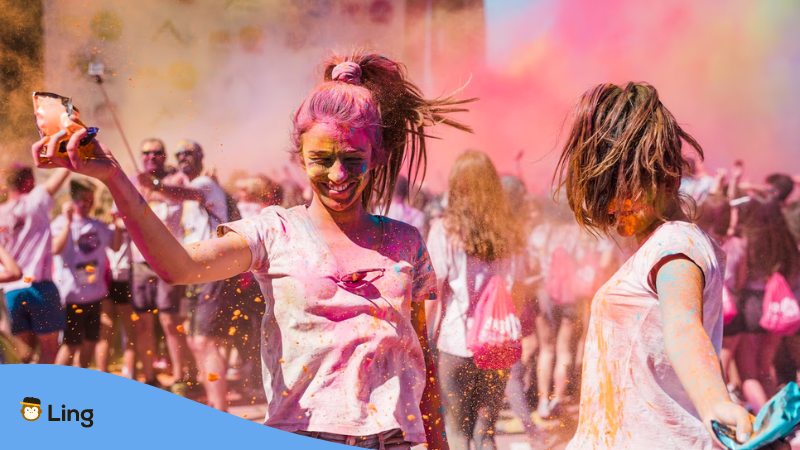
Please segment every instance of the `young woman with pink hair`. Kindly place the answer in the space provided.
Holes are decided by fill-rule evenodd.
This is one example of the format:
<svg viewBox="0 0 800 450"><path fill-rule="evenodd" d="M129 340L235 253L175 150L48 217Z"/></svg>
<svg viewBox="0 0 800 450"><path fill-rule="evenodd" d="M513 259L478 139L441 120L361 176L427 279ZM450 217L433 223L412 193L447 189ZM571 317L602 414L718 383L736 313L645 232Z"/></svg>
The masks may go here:
<svg viewBox="0 0 800 450"><path fill-rule="evenodd" d="M293 117L292 142L314 193L310 204L287 209L274 205L255 217L220 225L217 238L182 246L160 222L122 172L114 156L95 141L91 143L92 158L81 158L77 152L83 132L75 134L68 145L66 158L58 158L49 144L45 154L53 163L38 159L46 140L33 144L33 153L39 167L59 166L100 179L112 194L133 240L159 277L173 284L202 283L225 279L252 270L265 296L266 311L262 326L262 368L267 399L266 425L330 441L370 448L403 449L427 441L429 449L448 449L441 420L438 384L426 336L423 302L435 297L435 276L420 232L409 225L368 213L375 206L389 204L396 178L405 162L414 174L425 161L425 135L427 127L441 122L467 131L466 127L446 117L448 113L461 110L454 99L427 100L407 78L403 66L375 53L332 58L325 66L324 80L311 91Z"/></svg>

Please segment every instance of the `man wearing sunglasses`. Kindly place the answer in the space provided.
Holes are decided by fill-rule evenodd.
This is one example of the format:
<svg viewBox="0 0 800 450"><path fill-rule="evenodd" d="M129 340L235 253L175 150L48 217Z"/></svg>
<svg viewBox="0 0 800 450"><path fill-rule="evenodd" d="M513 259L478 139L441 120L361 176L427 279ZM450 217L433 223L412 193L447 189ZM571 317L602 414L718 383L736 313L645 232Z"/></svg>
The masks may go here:
<svg viewBox="0 0 800 450"><path fill-rule="evenodd" d="M191 321L190 330L192 347L196 358L200 363L204 373L203 380L210 406L224 411L227 410L227 383L225 376L227 369L227 358L225 354L226 340L240 332L245 334L248 329L246 322L256 319L240 313L239 323L233 323L236 283L236 278L194 286L194 296L189 296ZM206 176L203 161L203 149L196 141L184 140L178 144L175 155L179 169L189 180L189 186L201 192L203 197L198 201L189 201L184 203L183 223L186 234L183 241L185 245L211 238L216 235L216 226L230 220L226 193L212 176ZM215 382L212 374L219 374L219 379Z"/></svg>
<svg viewBox="0 0 800 450"><path fill-rule="evenodd" d="M236 278L222 281L190 286L186 293L190 323L188 329L191 336L190 343L196 360L203 370L202 380L211 406L221 410L227 410L227 384L225 378L227 367L224 342L229 337L232 327L234 336L239 328L233 324L236 283ZM175 155L180 175L184 177L181 186L164 186L156 189L163 195L175 201L182 201L183 208L181 224L183 232L182 243L186 245L213 237L216 232L216 226L229 220L226 193L213 178L205 174L203 162L203 149L196 141L184 140L177 145ZM242 317L243 322L251 319Z"/></svg>
<svg viewBox="0 0 800 450"><path fill-rule="evenodd" d="M158 386L153 367L153 358L156 348L154 321L156 312L164 333L172 369L174 383L170 387L173 392L185 390L186 383L190 381L188 373L192 374L196 372L194 361L188 349L186 335L180 331L183 319L180 306L185 292L185 286L172 286L160 279L147 263L134 244L132 245L133 271L132 295L133 307L139 318L135 323L137 344L136 348L143 363L143 370L146 382L152 385ZM166 165L167 156L164 142L157 138L147 138L141 144L141 163L144 170L133 179L134 183L151 208L175 237L181 239L184 233L181 221L183 209L181 196L196 196L196 192L181 187L183 176L175 169Z"/></svg>
<svg viewBox="0 0 800 450"><path fill-rule="evenodd" d="M17 262L22 271L22 279L0 285L5 292L11 320L12 333L31 349L36 349L37 342L40 350L39 363L53 364L58 350L58 335L65 326L65 315L56 285L52 281L53 263L52 240L49 215L53 205L53 196L69 176L69 171L58 169L41 185L35 186L33 170L27 166L15 165L2 172L8 200L0 205L0 242ZM32 351L22 356L24 362L29 362L33 356Z"/></svg>

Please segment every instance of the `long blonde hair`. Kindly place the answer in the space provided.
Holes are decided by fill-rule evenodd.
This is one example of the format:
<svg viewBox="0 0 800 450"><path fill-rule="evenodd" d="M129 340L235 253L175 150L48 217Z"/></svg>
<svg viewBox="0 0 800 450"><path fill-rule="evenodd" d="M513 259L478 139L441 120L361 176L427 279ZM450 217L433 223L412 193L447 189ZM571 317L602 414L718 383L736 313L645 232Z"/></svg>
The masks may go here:
<svg viewBox="0 0 800 450"><path fill-rule="evenodd" d="M468 255L473 256L485 261L491 261L503 258L520 249L522 241L521 230L518 218L513 213L497 172L492 162L484 152L470 150L460 155L452 167L449 178L448 204L443 217L445 229L449 235L456 237Z"/></svg>

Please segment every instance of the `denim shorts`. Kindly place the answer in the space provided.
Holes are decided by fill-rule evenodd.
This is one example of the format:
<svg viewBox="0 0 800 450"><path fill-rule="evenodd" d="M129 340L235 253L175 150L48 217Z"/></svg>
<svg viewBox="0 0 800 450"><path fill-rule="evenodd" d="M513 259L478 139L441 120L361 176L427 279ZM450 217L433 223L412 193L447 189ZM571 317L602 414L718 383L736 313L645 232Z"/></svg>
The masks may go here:
<svg viewBox="0 0 800 450"><path fill-rule="evenodd" d="M24 332L32 332L38 334L44 334L64 330L66 322L65 312L62 307L58 290L55 284L49 280L33 282L30 287L10 291L6 293L6 300L11 321L11 328L12 334L18 334Z"/></svg>

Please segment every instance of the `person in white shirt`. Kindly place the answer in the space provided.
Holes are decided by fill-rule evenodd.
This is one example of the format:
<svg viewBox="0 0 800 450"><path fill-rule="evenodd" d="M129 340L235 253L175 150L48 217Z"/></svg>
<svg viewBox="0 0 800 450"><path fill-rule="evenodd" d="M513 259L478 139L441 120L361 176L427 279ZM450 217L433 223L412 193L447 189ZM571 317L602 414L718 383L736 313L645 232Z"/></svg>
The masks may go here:
<svg viewBox="0 0 800 450"><path fill-rule="evenodd" d="M153 362L156 349L155 340L155 318L157 317L164 334L172 369L172 376L176 383L181 383L180 388L195 370L194 361L189 353L185 332L181 332L183 319L180 306L186 286L173 286L158 277L135 244L132 248L132 297L133 309L138 320L134 321L139 357L143 363L143 371L146 383L156 386L161 386L155 377ZM179 186L184 178L182 174L166 166L166 149L162 140L155 138L146 138L141 145L141 160L144 171L136 176L133 180L135 186L145 199L149 207L161 221L172 235L179 239L183 238L183 230L181 224L182 202L169 196L175 192L183 192L183 188Z"/></svg>
<svg viewBox="0 0 800 450"><path fill-rule="evenodd" d="M137 349L135 335L135 327L133 318L131 278L132 253L131 249L132 245L124 224L115 207L112 210L113 223L109 226L116 232L120 232L121 238L120 248L115 251L109 247L105 252L109 260L110 273L109 296L102 302L100 326L100 339L95 349L95 358L97 369L103 371L108 372L109 343L115 341L115 335L121 328L124 333L121 375L127 378L135 378L135 366Z"/></svg>
<svg viewBox="0 0 800 450"><path fill-rule="evenodd" d="M190 345L201 372L201 378L208 397L208 403L213 407L224 411L228 408L227 395L227 366L226 344L232 329L234 335L239 331L237 325L244 327L244 322L251 320L249 314L242 315L240 309L235 306L236 299L237 279L235 278L189 286L187 293L190 303L189 309L190 323ZM184 140L179 143L175 154L179 169L189 181L187 187L200 194L200 199L185 199L182 222L185 233L183 241L184 245L195 243L213 237L219 224L229 222L229 216L226 193L214 179L204 174L203 159L203 149L197 142ZM234 322L234 316L239 323Z"/></svg>
<svg viewBox="0 0 800 450"><path fill-rule="evenodd" d="M503 404L503 396L508 378L508 370L484 369L476 364L473 351L468 347L467 335L475 320L474 311L480 297L493 278L499 278L505 286L506 290L519 300L523 276L521 252L523 244L520 222L504 193L498 174L489 157L484 152L466 151L456 159L450 173L448 187L448 205L442 218L432 221L427 245L437 282L437 291L441 293L441 302L426 302L431 317L437 317L434 334L438 352L438 373L441 381L445 428L451 448L458 449L472 448L483 450L496 449L495 425Z"/></svg>
<svg viewBox="0 0 800 450"><path fill-rule="evenodd" d="M69 171L58 169L41 186L35 186L32 168L25 166L13 166L5 172L5 180L8 190L8 200L0 206L0 244L4 245L22 270L22 279L0 284L5 293L10 316L12 333L31 349L39 347L38 363L54 363L58 348L58 334L65 326L65 318L58 291L52 280L52 258L50 222L49 214L53 203L53 195L62 185L69 175ZM30 362L33 358L32 351L22 355L22 362Z"/></svg>
<svg viewBox="0 0 800 450"><path fill-rule="evenodd" d="M62 205L62 214L51 222L53 237L52 248L54 256L54 280L57 284L66 309L66 327L64 331L63 342L56 359L56 364L71 365L78 354L80 367L88 367L94 354L95 346L100 336L101 301L108 296L109 286L106 276L109 270L106 248L119 249L120 235L111 230L106 224L89 216L94 205L94 187L74 180L70 184L70 200Z"/></svg>

